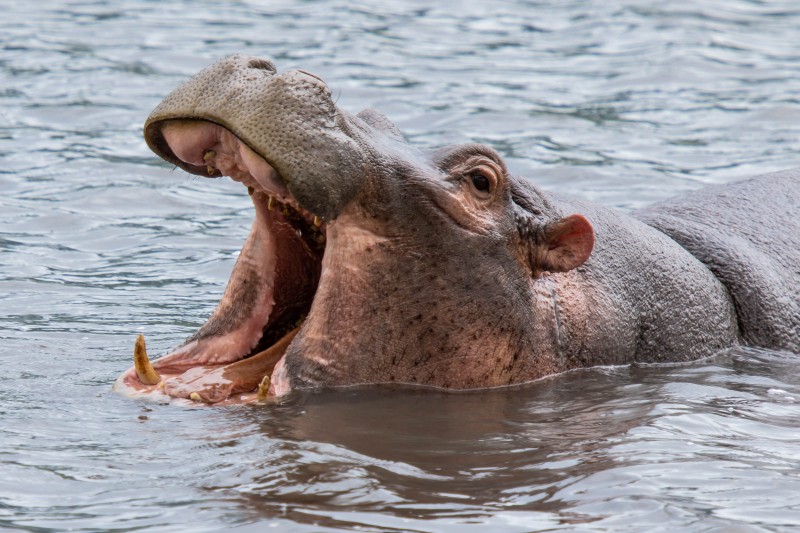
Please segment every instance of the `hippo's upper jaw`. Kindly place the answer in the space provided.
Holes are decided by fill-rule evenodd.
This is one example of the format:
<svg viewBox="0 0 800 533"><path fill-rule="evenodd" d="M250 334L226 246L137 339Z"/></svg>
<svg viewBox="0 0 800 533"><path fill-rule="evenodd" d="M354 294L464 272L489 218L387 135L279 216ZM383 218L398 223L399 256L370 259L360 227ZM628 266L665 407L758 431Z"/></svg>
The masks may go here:
<svg viewBox="0 0 800 533"><path fill-rule="evenodd" d="M457 146L425 155L408 145L394 125L379 113L368 110L353 116L336 108L323 81L301 70L277 74L270 61L233 55L205 69L163 100L145 123L145 140L158 155L191 173L209 177L229 176L247 187L255 207L255 221L219 305L205 325L180 348L154 362L155 372L148 371L143 349L138 349L137 365L118 378L116 389L127 394L163 394L213 403L243 401L262 395L282 395L292 387L391 382L415 383L450 388L477 388L522 382L565 369L551 347L557 340L554 293L536 284L543 271L567 272L587 261L593 245L592 226L580 215L564 217L534 190L524 190L508 176L504 163L494 151L482 145Z"/></svg>

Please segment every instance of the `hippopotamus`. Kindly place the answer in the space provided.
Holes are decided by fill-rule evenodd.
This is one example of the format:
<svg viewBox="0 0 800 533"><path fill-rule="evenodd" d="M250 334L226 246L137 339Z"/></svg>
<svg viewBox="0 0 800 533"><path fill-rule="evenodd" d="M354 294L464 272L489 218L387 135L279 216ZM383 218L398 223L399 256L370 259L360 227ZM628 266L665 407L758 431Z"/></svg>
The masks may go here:
<svg viewBox="0 0 800 533"><path fill-rule="evenodd" d="M234 54L207 67L168 95L145 121L144 140L158 156L192 174L213 178L228 176L248 189L256 216L221 301L205 324L179 348L150 364L141 338L137 343L134 366L117 379L116 389L126 394L187 398L209 403L228 403L283 396L292 390L392 383L461 390L516 385L585 366L691 361L742 344L800 353L800 171L785 171L705 189L628 213L538 188L533 182L510 174L502 157L488 145L472 143L427 150L412 147L389 118L371 108L354 115L338 108L325 81L303 69L279 73L270 60Z"/></svg>

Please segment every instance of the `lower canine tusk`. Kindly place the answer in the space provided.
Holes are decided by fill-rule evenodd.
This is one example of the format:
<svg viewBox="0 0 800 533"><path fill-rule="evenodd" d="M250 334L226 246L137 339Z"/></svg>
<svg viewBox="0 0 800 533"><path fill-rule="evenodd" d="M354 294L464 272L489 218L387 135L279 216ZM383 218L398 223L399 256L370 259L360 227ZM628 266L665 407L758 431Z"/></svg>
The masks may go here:
<svg viewBox="0 0 800 533"><path fill-rule="evenodd" d="M141 383L145 385L156 385L161 382L161 378L150 362L146 352L146 348L144 336L140 334L137 338L134 349L134 364L136 373Z"/></svg>
<svg viewBox="0 0 800 533"><path fill-rule="evenodd" d="M273 207L275 203L275 200L273 196L269 196L268 205L268 210L271 210Z"/></svg>
<svg viewBox="0 0 800 533"><path fill-rule="evenodd" d="M257 398L258 401L262 401L267 398L271 382L270 375L266 374L260 383L258 387Z"/></svg>
<svg viewBox="0 0 800 533"><path fill-rule="evenodd" d="M315 215L313 221L314 226L319 227L321 226L322 221L320 217Z"/></svg>

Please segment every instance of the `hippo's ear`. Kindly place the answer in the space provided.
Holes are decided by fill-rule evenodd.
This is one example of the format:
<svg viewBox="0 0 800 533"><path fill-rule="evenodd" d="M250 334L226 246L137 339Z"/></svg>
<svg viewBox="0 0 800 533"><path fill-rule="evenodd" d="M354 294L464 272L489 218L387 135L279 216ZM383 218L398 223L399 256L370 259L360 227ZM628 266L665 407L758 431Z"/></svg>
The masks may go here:
<svg viewBox="0 0 800 533"><path fill-rule="evenodd" d="M546 225L543 230L543 236L537 251L537 270L555 272L565 272L581 266L589 257L594 247L594 233L592 225L583 215L574 214Z"/></svg>

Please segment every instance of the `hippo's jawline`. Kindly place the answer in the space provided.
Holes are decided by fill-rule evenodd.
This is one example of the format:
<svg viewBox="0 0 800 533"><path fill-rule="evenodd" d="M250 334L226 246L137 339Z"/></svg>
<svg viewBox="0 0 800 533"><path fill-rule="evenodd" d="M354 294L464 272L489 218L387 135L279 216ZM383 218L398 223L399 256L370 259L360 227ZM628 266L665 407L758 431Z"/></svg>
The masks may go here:
<svg viewBox="0 0 800 533"><path fill-rule="evenodd" d="M246 186L254 204L256 215L252 230L240 253L224 295L209 319L184 345L152 363L163 379L157 386L148 386L140 382L135 373L129 372L122 376L120 391L140 394L158 393L160 389L171 397L201 399L210 403L249 400L265 376L272 377L294 335L309 311L319 282L326 243L326 223L300 206L275 170L228 130L214 123L194 121L168 121L160 130L175 159L192 166L207 165L209 177L228 176ZM269 394L277 394L273 385ZM272 380L279 389L284 386Z"/></svg>

